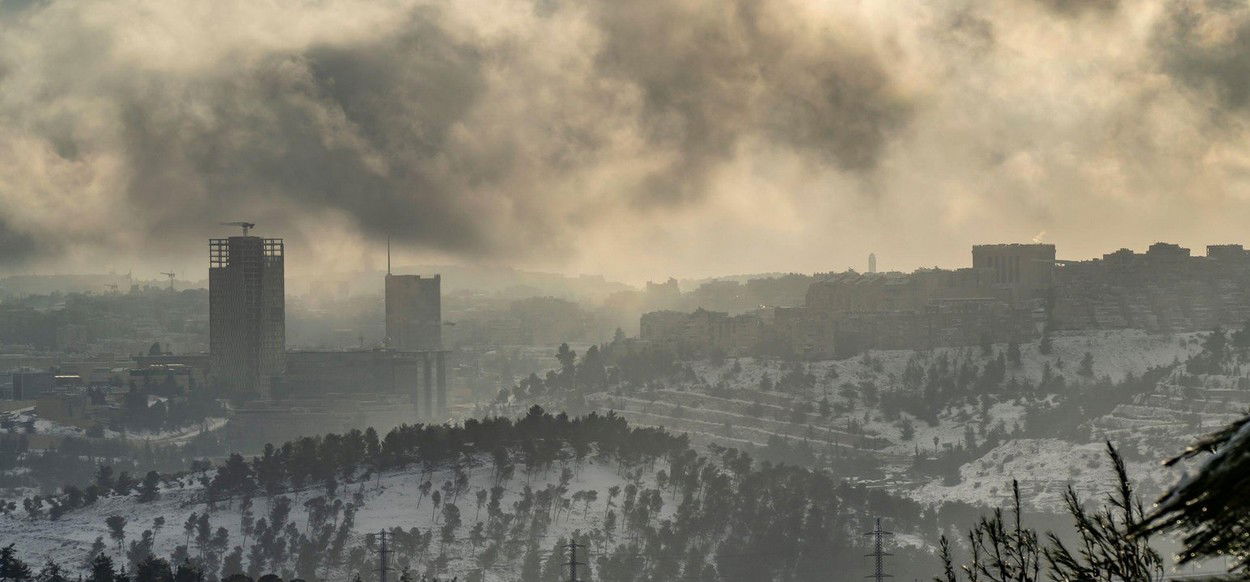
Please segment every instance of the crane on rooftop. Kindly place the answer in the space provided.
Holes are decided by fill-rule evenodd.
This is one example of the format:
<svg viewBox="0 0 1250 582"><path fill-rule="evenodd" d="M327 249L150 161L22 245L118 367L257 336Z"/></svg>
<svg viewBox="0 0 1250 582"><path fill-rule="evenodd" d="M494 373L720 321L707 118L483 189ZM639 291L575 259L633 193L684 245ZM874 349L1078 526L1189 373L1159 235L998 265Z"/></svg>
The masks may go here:
<svg viewBox="0 0 1250 582"><path fill-rule="evenodd" d="M250 229L254 228L256 224L252 223L243 221L237 221L233 222L227 222L221 223L221 225L230 226L237 226L242 228L243 236L248 236Z"/></svg>
<svg viewBox="0 0 1250 582"><path fill-rule="evenodd" d="M175 273L171 272L161 272L160 274L167 276L169 279L169 289L172 291L174 288L174 283Z"/></svg>

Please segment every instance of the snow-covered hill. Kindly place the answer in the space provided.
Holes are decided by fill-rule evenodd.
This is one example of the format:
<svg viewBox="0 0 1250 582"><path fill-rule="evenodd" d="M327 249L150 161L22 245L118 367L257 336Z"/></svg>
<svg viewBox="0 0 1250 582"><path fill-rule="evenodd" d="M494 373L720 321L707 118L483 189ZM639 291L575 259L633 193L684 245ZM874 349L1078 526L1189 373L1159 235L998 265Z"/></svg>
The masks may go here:
<svg viewBox="0 0 1250 582"><path fill-rule="evenodd" d="M1104 444L1096 443L1078 444L1058 439L1012 439L959 468L959 483L948 485L935 480L910 493L910 497L924 503L938 504L953 501L1005 508L1011 501L1011 480L1018 479L1022 499L1027 506L1033 509L1053 511L1062 506L1064 493L1070 485L1082 499L1100 499L1112 491L1115 475ZM1152 499L1180 476L1180 469L1167 469L1153 459L1126 463L1128 471L1138 493L1147 499Z"/></svg>
<svg viewBox="0 0 1250 582"><path fill-rule="evenodd" d="M1135 404L1127 394L1111 415L1081 419L1082 429L1060 439L1025 437L1028 407L1052 407L1070 386L1113 386L1129 377L1185 361L1201 350L1201 333L1153 334L1138 330L1108 330L1054 335L1049 354L1043 354L1039 341L1019 345L1020 363L1007 365L1003 382L1036 386L1046 383L1058 396L1039 388L1032 402L1008 391L985 400L954 401L938 412L932 424L905 412L887 412L880 401L889 396L897 403L921 398L920 389L906 387L908 366L926 371L939 362L984 370L1010 351L1006 344L993 345L988 353L979 347L876 351L844 360L793 363L745 358L716 362L705 360L685 362L688 372L663 382L663 388L634 393L608 392L589 396L589 403L601 410L616 410L633 423L686 431L698 440L730 446L764 447L777 439L828 453L839 450L885 463L890 488L906 482L898 491L923 502L956 500L995 505L1004 493L1001 486L1015 473L1037 483L1039 508L1060 509L1057 500L1070 481L1083 490L1093 490L1106 483L1101 438L1137 442L1133 437L1181 424L1185 430L1170 430L1165 441L1152 441L1161 456L1180 449L1202 427L1210 428L1233 417L1241 397L1222 392L1214 384L1204 393L1205 411L1198 422L1172 414L1183 406L1163 407L1161 400L1177 400L1178 390L1140 397ZM951 487L906 476L916 456L933 457L967 445L970 432L979 443L991 429L1015 438L959 470L960 482ZM1143 488L1160 491L1172 476L1153 467L1158 458L1147 457L1134 470L1144 479ZM1011 456L1020 461L1034 456L1031 469L1002 460ZM1080 365L1088 358L1093 373Z"/></svg>
<svg viewBox="0 0 1250 582"><path fill-rule="evenodd" d="M252 503L253 519L268 518L277 498L289 498L291 510L287 524L300 534L315 535L309 528L311 515L323 501L333 514L329 521L339 525L349 512L354 514L348 548L365 547L366 537L392 527L434 533L428 549L415 556L393 546L397 570L409 564L415 569L444 552L449 561L439 574L464 577L482 565L474 558L480 550L471 533L476 524L487 520L489 490L498 484L504 487L500 505L510 512L528 488L535 499L562 488L562 497L578 499L578 503L554 510L554 517L541 542L544 549L575 532L603 531L610 489L627 481L616 467L590 461L580 466L568 465L570 481L563 483L561 465L533 474L522 472L505 481L497 482L493 469L484 462L463 470L470 480L457 497L441 494L442 485L456 481L455 472L449 468L428 471L418 468L383 473L367 480L341 485L332 496L324 487L314 487L272 498L260 495ZM145 530L153 531L152 553L159 556L176 555L177 546L185 545L193 557L199 555L196 533L183 530L187 519L207 513L211 531L223 528L227 534L226 546L246 545L243 501L237 498L210 505L204 501L205 490L197 474L182 478L183 486L165 489L158 500L142 504L132 496L108 496L85 508L69 512L55 521L46 518L32 519L19 512L0 516L0 539L15 544L19 554L35 564L49 558L70 566L81 566L89 556L93 542L101 537L116 560L123 556L109 532L105 519L116 514L126 518L124 546L141 539ZM453 531L454 541L445 544L441 538L447 518L443 507L450 503L458 508L462 524ZM513 580L515 563L504 560L484 572L487 580ZM351 563L330 567L335 579L345 579ZM657 518L664 518L674 509L667 498ZM644 489L655 485L638 474L635 482ZM375 568L376 554L367 554L365 569ZM438 490L445 501L436 508L432 495ZM430 481L430 489L423 493L420 486ZM618 507L622 501L619 496L611 501ZM163 519L163 526L153 526L157 519ZM282 564L282 569L290 570L291 564Z"/></svg>

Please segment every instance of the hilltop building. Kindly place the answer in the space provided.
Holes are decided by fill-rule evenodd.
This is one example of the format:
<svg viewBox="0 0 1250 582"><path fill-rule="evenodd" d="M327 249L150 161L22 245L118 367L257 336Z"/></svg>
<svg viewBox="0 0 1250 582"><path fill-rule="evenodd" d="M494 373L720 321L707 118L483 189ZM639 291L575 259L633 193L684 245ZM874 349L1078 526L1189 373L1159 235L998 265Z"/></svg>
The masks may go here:
<svg viewBox="0 0 1250 582"><path fill-rule="evenodd" d="M1170 243L1155 243L1143 254L1124 249L1088 261L1057 260L1054 244L993 244L972 247L972 266L954 269L920 269L913 272L848 272L823 274L808 286L803 306L769 309L770 318L747 314L734 321L725 314L658 312L643 315L640 338L660 345L677 346L692 352L722 351L729 354L784 354L810 358L844 357L870 349L919 349L1035 339L1044 331L1135 328L1155 332L1199 331L1250 322L1250 252L1236 244L1208 245L1206 256L1193 256L1189 249Z"/></svg>

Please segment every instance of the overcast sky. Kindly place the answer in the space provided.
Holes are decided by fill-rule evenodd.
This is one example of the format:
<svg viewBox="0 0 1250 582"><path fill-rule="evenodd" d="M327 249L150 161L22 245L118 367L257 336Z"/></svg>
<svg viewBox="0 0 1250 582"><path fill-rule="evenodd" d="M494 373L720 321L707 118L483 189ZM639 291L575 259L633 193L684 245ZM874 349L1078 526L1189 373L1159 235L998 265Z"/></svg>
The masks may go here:
<svg viewBox="0 0 1250 582"><path fill-rule="evenodd" d="M872 250L884 269L967 265L971 243L1041 240L1058 244L1060 258L1082 258L1165 239L1190 246L1250 240L1250 8L1232 0L396 0L113 0L108 2L0 0L0 272L178 270L194 278L206 272L206 237L234 232L220 221L253 220L261 235L286 237L291 271L303 273L381 267L388 234L401 261L486 263L573 273L599 273L626 281L748 272L863 269Z"/></svg>

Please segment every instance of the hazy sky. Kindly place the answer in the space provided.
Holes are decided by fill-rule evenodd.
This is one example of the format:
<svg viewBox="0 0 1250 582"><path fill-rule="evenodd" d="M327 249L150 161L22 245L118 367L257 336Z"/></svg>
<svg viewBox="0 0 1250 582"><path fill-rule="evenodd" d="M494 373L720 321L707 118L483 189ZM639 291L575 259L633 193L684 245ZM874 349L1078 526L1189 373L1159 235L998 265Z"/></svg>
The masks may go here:
<svg viewBox="0 0 1250 582"><path fill-rule="evenodd" d="M0 0L0 272L172 268L202 278L207 237L234 232L218 222L250 219L262 235L287 238L290 269L297 272L381 267L388 233L403 261L475 261L535 269L599 273L628 281L726 273L864 268L872 250L885 268L967 264L972 243L1041 240L1057 244L1062 258L1081 258L1164 239L1193 246L1250 239L1250 7L1232 0L424 0L149 0L76 1Z"/></svg>

